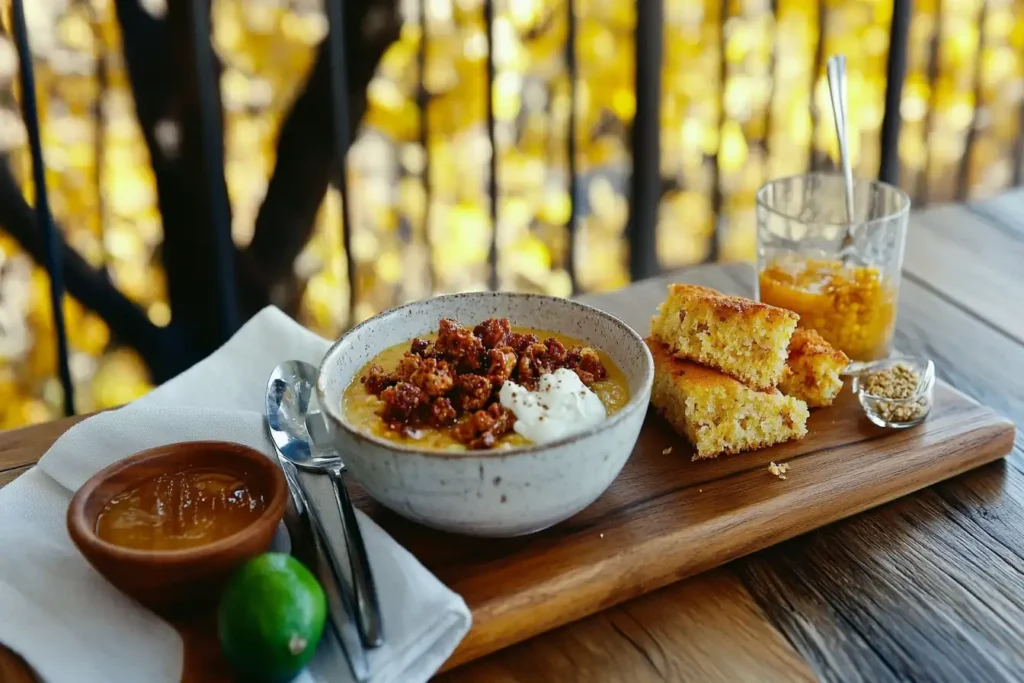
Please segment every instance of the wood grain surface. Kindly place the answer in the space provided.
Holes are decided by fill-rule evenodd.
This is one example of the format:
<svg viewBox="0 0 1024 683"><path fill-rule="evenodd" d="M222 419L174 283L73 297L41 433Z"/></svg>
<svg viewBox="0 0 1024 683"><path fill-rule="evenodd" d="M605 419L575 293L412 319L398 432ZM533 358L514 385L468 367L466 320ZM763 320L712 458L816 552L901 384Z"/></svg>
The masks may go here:
<svg viewBox="0 0 1024 683"><path fill-rule="evenodd" d="M553 682L558 681L769 681L1024 680L1020 627L1024 622L1024 448L1020 429L1012 456L912 495L611 608L442 674L441 681ZM942 379L1021 424L1024 420L1024 348L1019 335L1019 315L1024 297L1024 268L1004 256L1024 244L1024 193L1017 192L981 204L937 208L912 216L897 330L898 348L932 356ZM68 425L60 422L4 434L0 439L0 483L34 461ZM0 653L0 681L33 680L11 655ZM744 281L743 269L699 270L705 284ZM957 270L968 268L974 277L966 281Z"/></svg>

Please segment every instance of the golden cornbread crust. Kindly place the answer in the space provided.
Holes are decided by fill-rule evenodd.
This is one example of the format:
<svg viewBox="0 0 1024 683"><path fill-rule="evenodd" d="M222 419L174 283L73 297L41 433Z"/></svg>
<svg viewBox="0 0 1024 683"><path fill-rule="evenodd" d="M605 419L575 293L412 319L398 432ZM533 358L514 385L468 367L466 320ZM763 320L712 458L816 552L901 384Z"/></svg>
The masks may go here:
<svg viewBox="0 0 1024 683"><path fill-rule="evenodd" d="M849 358L840 350L835 349L814 329L798 328L794 333L791 339L786 367L778 388L785 394L804 401L811 407L825 407L831 405L842 389L843 383L840 373L849 364Z"/></svg>
<svg viewBox="0 0 1024 683"><path fill-rule="evenodd" d="M776 389L756 390L719 371L673 356L668 346L650 338L646 340L654 360L655 375L650 403L679 433L687 437L697 450L692 459L708 458L762 448L805 436L808 408L803 401L784 395Z"/></svg>
<svg viewBox="0 0 1024 683"><path fill-rule="evenodd" d="M728 295L712 288L699 285L676 283L668 285L668 297L684 297L693 301L705 302L719 310L748 315L753 312L762 312L772 319L776 317L790 319L795 323L799 319L798 315L786 309L766 304L750 299Z"/></svg>
<svg viewBox="0 0 1024 683"><path fill-rule="evenodd" d="M837 363L849 364L849 359L845 353L832 347L816 330L807 328L799 328L794 333L791 339L789 350L790 359L803 356L827 357Z"/></svg>
<svg viewBox="0 0 1024 683"><path fill-rule="evenodd" d="M670 284L666 298L659 307L651 323L651 333L654 338L670 347L676 356L715 368L757 389L770 389L778 385L784 371L791 338L800 316L790 311L747 299L725 295L715 290L697 285Z"/></svg>

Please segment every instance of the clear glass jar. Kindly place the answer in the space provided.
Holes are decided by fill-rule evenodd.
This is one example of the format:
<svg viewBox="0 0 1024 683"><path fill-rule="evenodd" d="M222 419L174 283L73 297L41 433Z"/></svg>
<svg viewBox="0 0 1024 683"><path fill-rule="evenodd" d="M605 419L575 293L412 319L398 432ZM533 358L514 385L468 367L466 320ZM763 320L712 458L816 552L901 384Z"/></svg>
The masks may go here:
<svg viewBox="0 0 1024 683"><path fill-rule="evenodd" d="M891 351L910 202L908 195L898 188L878 181L854 180L854 217L851 243L844 245L847 226L843 176L836 174L814 173L773 180L761 187L757 194L758 274L756 289L758 300L799 313L801 326L816 329L827 341L854 360L869 361L887 357Z"/></svg>

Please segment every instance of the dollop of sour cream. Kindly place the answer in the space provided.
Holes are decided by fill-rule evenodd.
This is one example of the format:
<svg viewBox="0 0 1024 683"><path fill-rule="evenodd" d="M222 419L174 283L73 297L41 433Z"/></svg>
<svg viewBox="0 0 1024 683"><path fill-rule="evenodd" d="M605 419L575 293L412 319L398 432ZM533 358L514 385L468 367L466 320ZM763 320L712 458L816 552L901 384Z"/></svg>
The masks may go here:
<svg viewBox="0 0 1024 683"><path fill-rule="evenodd" d="M534 443L542 443L556 440L571 433L581 431L599 423L607 418L607 412L601 399L583 383L574 371L562 368L540 377L536 391L530 391L512 381L505 381L499 392L499 403L516 415L514 430Z"/></svg>

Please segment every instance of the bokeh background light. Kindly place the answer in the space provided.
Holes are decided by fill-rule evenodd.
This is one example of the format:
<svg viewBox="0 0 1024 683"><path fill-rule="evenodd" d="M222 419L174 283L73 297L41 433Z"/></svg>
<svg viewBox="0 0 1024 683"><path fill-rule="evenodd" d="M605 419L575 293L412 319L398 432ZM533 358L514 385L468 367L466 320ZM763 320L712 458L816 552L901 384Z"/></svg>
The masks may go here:
<svg viewBox="0 0 1024 683"><path fill-rule="evenodd" d="M349 156L352 243L359 297L349 312L339 193L331 189L322 203L314 235L294 266L305 287L298 316L304 325L327 337L390 306L427 295L487 287L489 242L497 235L500 287L570 295L565 224L571 209L567 140L572 106L566 66L567 11L564 0L495 0L494 44L498 223L492 226L487 188L491 150L486 126L487 42L482 0L401 0L402 37L388 49L368 89L368 110ZM658 258L663 269L705 261L717 228L720 260L751 260L755 249L754 194L765 179L832 165L837 152L821 56L841 52L848 57L851 142L858 175L877 174L892 0L665 0L661 119L663 193L656 226ZM112 0L34 0L25 3L36 67L50 203L69 244L108 276L160 326L172 317L158 255L163 233L149 157L135 118ZM908 72L902 100L901 182L919 205L991 195L1020 177L1015 156L1024 92L1024 0L916 0L912 19ZM634 0L576 0L577 277L580 290L619 288L629 280L625 234L631 164L629 133L634 114ZM320 2L313 0L213 0L213 44L224 66L221 85L225 116L225 168L236 244L247 244L273 167L276 132L328 29ZM46 275L0 229L0 429L57 418L61 407ZM131 350L119 345L101 320L69 298L66 309L78 409L83 412L118 405L145 393L151 386L145 366ZM29 158L13 82L18 63L10 41L0 39L0 143L28 198L32 196ZM165 10L160 0L143 3L154 14ZM170 126L159 132L172 144L177 131Z"/></svg>

